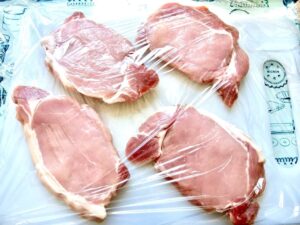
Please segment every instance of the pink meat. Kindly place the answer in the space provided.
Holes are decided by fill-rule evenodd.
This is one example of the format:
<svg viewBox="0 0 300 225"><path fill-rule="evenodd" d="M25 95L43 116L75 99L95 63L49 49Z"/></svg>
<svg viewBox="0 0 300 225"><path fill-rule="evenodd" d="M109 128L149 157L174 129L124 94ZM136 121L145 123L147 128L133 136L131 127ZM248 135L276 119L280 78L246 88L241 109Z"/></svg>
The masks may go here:
<svg viewBox="0 0 300 225"><path fill-rule="evenodd" d="M159 112L149 118L143 123L139 129L139 133L136 137L132 137L127 144L126 153L130 160L137 163L147 163L153 161L155 162L155 168L163 174L165 178L171 180L181 193L189 198L192 203L207 210L214 210L228 215L233 224L238 225L243 225L252 224L258 211L259 207L255 200L264 190L265 182L263 160L256 147L252 144L250 140L238 130L230 125L220 120L199 112L195 109L191 107L186 108L178 107L175 111Z"/></svg>
<svg viewBox="0 0 300 225"><path fill-rule="evenodd" d="M232 106L238 95L238 88L241 81L248 71L249 65L248 57L244 51L239 47L238 42L239 32L233 27L226 24L204 6L195 8L174 3L169 3L164 5L156 12L150 16L139 32L137 39L140 45L148 45L151 51L158 51L158 56L163 60L173 67L181 71L192 80L199 83L218 83L218 91L224 101L228 106Z"/></svg>
<svg viewBox="0 0 300 225"><path fill-rule="evenodd" d="M43 39L42 44L46 52L46 63L51 73L59 79L65 87L76 90L84 95L101 99L107 103L112 103L130 101L135 101L150 89L155 87L158 82L158 76L153 70L149 70L143 65L136 64L131 56L134 52L132 44L125 38L111 29L99 24L85 18L84 14L80 12L76 12L66 19L64 23L58 29L48 36Z"/></svg>
<svg viewBox="0 0 300 225"><path fill-rule="evenodd" d="M109 203L111 199L116 193L117 189L125 184L129 178L129 174L125 165L121 163L120 158L112 143L112 139L110 133L99 118L95 111L86 105L80 106L77 102L65 97L55 97L40 89L32 87L19 86L14 90L13 99L17 106L17 118L22 122L35 166L42 182L54 193L76 211L85 217L95 220L103 220L106 214L104 207Z"/></svg>

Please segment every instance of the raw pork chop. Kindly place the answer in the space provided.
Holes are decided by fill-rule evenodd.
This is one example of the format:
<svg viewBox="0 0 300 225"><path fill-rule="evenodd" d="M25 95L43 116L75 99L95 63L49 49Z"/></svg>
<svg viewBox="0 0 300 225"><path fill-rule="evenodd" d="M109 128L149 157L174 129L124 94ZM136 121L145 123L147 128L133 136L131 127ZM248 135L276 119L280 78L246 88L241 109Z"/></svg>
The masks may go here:
<svg viewBox="0 0 300 225"><path fill-rule="evenodd" d="M51 73L57 77L65 87L76 90L84 95L101 99L107 103L112 103L136 100L158 83L158 76L153 70L149 70L143 65L137 65L131 57L134 52L132 44L126 39L114 31L100 24L94 22L85 18L84 14L80 12L75 12L54 32L42 40L42 45L46 52L46 63Z"/></svg>
<svg viewBox="0 0 300 225"><path fill-rule="evenodd" d="M30 149L33 161L38 174L43 184L59 198L82 216L89 219L98 221L106 218L106 212L105 207L116 194L117 189L125 184L129 177L128 169L121 163L119 156L112 143L111 135L94 110L86 105L81 106L71 99L64 97L55 97L51 96L45 91L33 87L19 86L14 90L13 99L17 106L17 118L23 125L25 133Z"/></svg>
<svg viewBox="0 0 300 225"><path fill-rule="evenodd" d="M259 208L259 204L255 202L255 198L264 190L265 183L263 162L264 160L252 142L240 131L228 124L198 111L191 107L185 108L181 107L176 109L157 113L146 120L139 129L139 134L135 137L131 138L127 144L126 153L129 159L138 163L145 163L155 161L155 168L167 179L171 180L183 195L188 196L192 203L202 207L206 210L214 210L228 215L233 224L243 225L251 224L254 220Z"/></svg>
<svg viewBox="0 0 300 225"><path fill-rule="evenodd" d="M247 74L249 66L248 57L244 51L239 47L238 42L239 33L235 28L226 24L204 6L195 8L174 3L170 3L164 5L155 13L149 17L147 21L140 30L137 39L140 45L147 44L151 51L158 51L157 55L170 65L186 74L191 79L199 83L219 83L218 90L223 100L228 106L232 106L238 95L238 88L241 80Z"/></svg>

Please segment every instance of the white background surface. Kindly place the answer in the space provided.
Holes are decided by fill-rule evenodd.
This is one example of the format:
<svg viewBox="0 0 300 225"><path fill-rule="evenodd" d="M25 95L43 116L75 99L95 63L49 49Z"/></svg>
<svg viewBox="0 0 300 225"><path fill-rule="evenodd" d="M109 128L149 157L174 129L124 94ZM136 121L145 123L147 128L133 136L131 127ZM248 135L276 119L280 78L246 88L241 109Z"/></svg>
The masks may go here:
<svg viewBox="0 0 300 225"><path fill-rule="evenodd" d="M192 104L196 108L208 111L233 124L246 133L261 149L266 159L265 165L267 184L265 192L259 200L261 208L257 218L257 224L300 224L300 164L296 167L289 169L284 169L276 164L273 156L266 101L264 97L263 64L266 60L275 59L282 63L288 74L290 92L293 102L294 115L300 115L300 97L298 93L300 89L299 66L300 59L298 42L299 34L292 23L277 13L268 18L251 18L247 16L229 16L216 8L211 8L224 20L236 26L240 32L240 44L246 51L250 58L250 71L241 84L239 97L232 109L227 109L218 95L212 90L207 91L209 86L196 84L186 78L181 74L169 68L159 71L160 82L156 89L146 95L135 103L107 105L103 103L95 103L72 94L77 100L93 104L101 117L110 129L113 137L114 144L123 159L126 144L129 138L136 133L138 126L150 115L165 106L180 104ZM15 118L15 107L9 98L8 115L3 125L5 132L0 140L0 175L1 179L0 192L0 224L7 225L41 224L46 225L92 224L81 218L47 191L40 182L36 175L20 123ZM151 165L138 168L125 160L131 174L131 178L126 187L122 190L108 207L108 216L102 224L106 225L160 225L171 224L175 225L196 224L228 224L228 218L219 214L207 213L187 202L173 186L157 175ZM65 10L50 6L46 8L34 8L27 13L27 17L23 23L17 55L18 60L13 85L33 85L44 89L54 94L71 94L64 91L63 87L48 73L44 63L44 52L39 43L41 38L55 29L74 9ZM124 10L127 4L114 6L113 11L108 6L86 10L87 17L110 26L129 39L134 42L137 29L140 24L155 7L146 4L141 7L133 6ZM296 116L296 127L300 128L300 118ZM298 134L298 144L300 139Z"/></svg>

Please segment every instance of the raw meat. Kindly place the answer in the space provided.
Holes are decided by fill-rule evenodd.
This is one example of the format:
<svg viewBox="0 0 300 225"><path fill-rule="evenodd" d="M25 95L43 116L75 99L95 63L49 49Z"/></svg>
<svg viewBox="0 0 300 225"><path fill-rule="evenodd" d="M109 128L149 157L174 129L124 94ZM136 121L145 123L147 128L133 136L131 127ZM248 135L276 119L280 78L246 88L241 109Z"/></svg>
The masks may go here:
<svg viewBox="0 0 300 225"><path fill-rule="evenodd" d="M46 55L45 61L51 73L60 80L65 87L76 90L84 95L101 99L107 103L112 103L130 101L135 101L150 89L156 86L158 82L158 76L153 70L149 70L143 65L139 65L135 63L132 57L134 50L132 45L129 41L113 30L85 18L84 14L80 12L75 12L54 32L42 40L42 45L45 49Z"/></svg>
<svg viewBox="0 0 300 225"><path fill-rule="evenodd" d="M162 6L159 10L149 17L147 21L141 28L138 35L137 40L140 46L148 45L151 51L156 51L158 56L168 64L184 73L192 80L199 83L218 83L218 91L224 101L228 106L232 106L238 95L238 88L241 81L248 71L249 65L248 57L238 44L239 32L233 27L226 24L204 6L195 8L174 3L170 3Z"/></svg>
<svg viewBox="0 0 300 225"><path fill-rule="evenodd" d="M33 161L37 172L43 184L59 198L82 216L89 219L98 221L103 220L106 216L105 206L109 203L112 197L116 195L116 191L127 182L129 178L129 174L125 165L121 163L120 158L112 143L112 139L109 132L93 109L86 105L81 106L76 102L66 97L58 97L50 96L46 91L33 87L19 86L14 90L13 97L14 102L17 104L17 118L23 125L25 133L30 149Z"/></svg>
<svg viewBox="0 0 300 225"><path fill-rule="evenodd" d="M174 184L183 195L188 196L190 201L194 204L201 207L206 210L214 210L221 213L227 213L233 224L240 225L252 224L260 206L254 201L263 191L265 186L264 167L264 159L251 141L240 131L220 119L214 118L204 113L200 113L195 109L191 107L185 108L179 106L176 110L172 109L162 112L158 112L146 120L139 129L139 133L136 137L132 137L127 144L126 153L129 160L138 163L147 163L153 161L155 162L155 167L163 176Z"/></svg>

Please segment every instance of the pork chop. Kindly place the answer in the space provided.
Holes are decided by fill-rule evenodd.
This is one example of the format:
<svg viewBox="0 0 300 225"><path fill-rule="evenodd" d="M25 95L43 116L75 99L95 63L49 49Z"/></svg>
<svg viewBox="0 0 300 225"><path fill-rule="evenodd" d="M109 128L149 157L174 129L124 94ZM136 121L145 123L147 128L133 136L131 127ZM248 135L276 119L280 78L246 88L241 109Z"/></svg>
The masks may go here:
<svg viewBox="0 0 300 225"><path fill-rule="evenodd" d="M42 40L42 45L45 49L46 55L45 61L51 73L60 80L65 87L72 90L76 90L82 94L100 99L107 103L111 103L131 101L135 101L150 89L155 87L158 82L158 76L153 70L149 70L143 65L139 65L135 63L132 57L134 50L132 44L125 38L113 30L85 18L84 14L80 12L75 12L54 32Z"/></svg>
<svg viewBox="0 0 300 225"><path fill-rule="evenodd" d="M265 186L264 167L264 160L257 148L243 133L227 123L202 112L201 113L191 107L185 108L179 106L176 110L172 109L165 111L156 113L148 119L140 126L138 135L131 138L127 144L126 151L127 157L132 161L136 163L144 163L155 162L155 167L164 177L172 182L184 196L188 196L190 201L194 204L204 209L209 211L213 210L221 213L226 213L234 225L243 225L252 224L260 207L255 200L263 191Z"/></svg>
<svg viewBox="0 0 300 225"><path fill-rule="evenodd" d="M46 187L75 211L85 218L98 221L103 220L106 216L105 206L108 205L112 197L116 195L116 191L127 182L129 178L129 174L125 165L121 163L120 158L112 143L112 138L109 132L93 109L86 105L80 105L76 102L66 97L55 97L50 95L46 91L33 87L19 86L15 88L13 95L13 101L16 103L17 115L18 120L22 123L35 167L41 181Z"/></svg>
<svg viewBox="0 0 300 225"><path fill-rule="evenodd" d="M192 80L199 83L218 83L218 91L225 103L231 107L238 95L238 88L241 81L248 71L249 65L248 55L239 47L238 42L239 34L236 28L226 24L204 6L193 8L195 7L185 6L175 3L169 3L164 5L156 12L150 16L145 24L140 28L137 41L140 46L148 45L151 51L156 51L158 56L164 61L173 67L181 71Z"/></svg>

